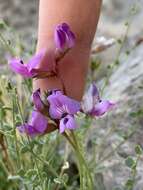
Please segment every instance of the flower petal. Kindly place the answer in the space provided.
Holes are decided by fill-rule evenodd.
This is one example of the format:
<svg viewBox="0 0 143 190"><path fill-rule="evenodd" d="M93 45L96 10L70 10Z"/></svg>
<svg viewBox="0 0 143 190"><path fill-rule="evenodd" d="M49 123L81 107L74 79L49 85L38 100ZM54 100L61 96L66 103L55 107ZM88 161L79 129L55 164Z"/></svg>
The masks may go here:
<svg viewBox="0 0 143 190"><path fill-rule="evenodd" d="M39 112L37 111L33 111L30 119L29 124L34 127L35 130L39 133L44 133L46 130L48 126L48 122L47 117L46 117Z"/></svg>
<svg viewBox="0 0 143 190"><path fill-rule="evenodd" d="M63 114L67 113L68 114L72 114L72 115L77 113L80 109L80 104L79 102L64 95L60 94L53 94L49 96L48 96L47 100L49 101L50 105L49 111L50 115L53 119L59 119L61 118Z"/></svg>
<svg viewBox="0 0 143 190"><path fill-rule="evenodd" d="M42 50L42 51L32 57L27 64L28 71L31 72L32 72L32 69L36 69L36 68L38 65L38 63L39 65L42 60L44 56L45 52L45 50Z"/></svg>
<svg viewBox="0 0 143 190"><path fill-rule="evenodd" d="M75 120L73 116L69 115L67 115L67 116L61 119L60 122L60 133L62 133L66 130L64 129L68 129L72 130L77 128L77 125Z"/></svg>
<svg viewBox="0 0 143 190"><path fill-rule="evenodd" d="M61 23L63 24L58 25L55 30L54 39L55 37L55 43L58 50L59 48L59 50L64 52L69 49L73 47L75 44L75 37L74 33L70 30L70 27L65 23Z"/></svg>
<svg viewBox="0 0 143 190"><path fill-rule="evenodd" d="M62 133L65 131L66 128L66 125L64 123L64 117L60 122L59 129L61 134Z"/></svg>
<svg viewBox="0 0 143 190"><path fill-rule="evenodd" d="M103 115L115 106L115 103L111 103L111 102L107 100L103 100L105 101L102 101L96 104L94 107L89 113L91 116L102 116Z"/></svg>
<svg viewBox="0 0 143 190"><path fill-rule="evenodd" d="M28 70L27 67L28 66L24 64L22 60L13 58L14 59L9 60L10 68L15 72L21 75L26 78L30 78L31 76L31 75Z"/></svg>
<svg viewBox="0 0 143 190"><path fill-rule="evenodd" d="M68 24L66 23L61 23L63 24L59 25L59 29L60 27L64 32L68 32L70 29Z"/></svg>
<svg viewBox="0 0 143 190"><path fill-rule="evenodd" d="M70 48L74 47L75 43L75 36L73 32L72 31L68 31L67 36L68 37L67 42L68 48Z"/></svg>
<svg viewBox="0 0 143 190"><path fill-rule="evenodd" d="M19 131L19 132L23 134L24 133L32 137L36 136L38 134L38 130L37 132L34 127L28 124L24 124L22 125L17 127L17 128Z"/></svg>
<svg viewBox="0 0 143 190"><path fill-rule="evenodd" d="M67 25L69 24L63 23L62 23L60 27L65 33L66 37L66 40L68 41L66 41L68 48L72 48L75 44L75 36L73 32L71 31L69 26Z"/></svg>
<svg viewBox="0 0 143 190"><path fill-rule="evenodd" d="M93 104L99 103L101 99L100 100L99 92L96 86L95 82L93 82L90 86L89 90L93 99Z"/></svg>
<svg viewBox="0 0 143 190"><path fill-rule="evenodd" d="M58 28L56 28L54 36L56 47L62 51L65 47L66 40L66 36L64 31L63 31Z"/></svg>
<svg viewBox="0 0 143 190"><path fill-rule="evenodd" d="M32 95L32 100L35 106L38 111L42 111L44 108L44 104L41 99L40 94L40 89L37 89Z"/></svg>

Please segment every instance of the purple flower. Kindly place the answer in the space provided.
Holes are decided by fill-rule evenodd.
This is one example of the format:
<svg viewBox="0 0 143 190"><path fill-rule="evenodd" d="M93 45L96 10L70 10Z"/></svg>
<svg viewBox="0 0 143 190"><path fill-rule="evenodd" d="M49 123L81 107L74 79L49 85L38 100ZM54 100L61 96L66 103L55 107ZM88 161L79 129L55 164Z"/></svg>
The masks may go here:
<svg viewBox="0 0 143 190"><path fill-rule="evenodd" d="M33 111L29 122L17 127L20 133L25 133L30 136L33 137L37 135L44 134L44 133L46 130L48 126L48 121L46 117L39 112L35 111Z"/></svg>
<svg viewBox="0 0 143 190"><path fill-rule="evenodd" d="M44 51L41 51L40 53L32 57L30 61L26 64L24 64L24 62L20 59L12 58L14 59L9 60L9 63L12 70L17 73L21 75L26 78L30 78L35 77L38 75L38 71L39 71L37 68L38 65L41 61L44 55Z"/></svg>
<svg viewBox="0 0 143 190"><path fill-rule="evenodd" d="M71 48L75 45L75 37L74 33L70 30L70 27L65 23L63 23L59 25L58 24L55 30L54 36L55 40L55 42L57 49L61 51L61 52L65 52L67 50Z"/></svg>
<svg viewBox="0 0 143 190"><path fill-rule="evenodd" d="M72 115L68 115L66 116L60 120L60 124L59 129L60 127L60 133L63 133L66 129L73 130L77 128L77 125L75 120L73 116Z"/></svg>
<svg viewBox="0 0 143 190"><path fill-rule="evenodd" d="M89 115L92 116L96 116L98 117L103 115L107 112L111 110L115 105L115 103L113 103L107 100L101 100L101 98L100 98L98 90L94 82L92 85L91 83L90 89L89 89L92 96L92 107L88 112Z"/></svg>
<svg viewBox="0 0 143 190"><path fill-rule="evenodd" d="M89 113L91 116L102 116L103 115L115 106L115 104L110 102L111 101L105 100L101 100L100 102L94 105L94 106Z"/></svg>
<svg viewBox="0 0 143 190"><path fill-rule="evenodd" d="M101 101L100 99L99 92L95 84L95 82L94 82L90 85L90 89L89 90L93 99L93 102L94 104L97 103Z"/></svg>
<svg viewBox="0 0 143 190"><path fill-rule="evenodd" d="M64 95L59 93L55 93L57 94L53 94L49 96L48 97L47 99L50 105L49 110L50 116L54 119L60 119L64 116L62 115L68 114L72 115L78 113L76 112L80 111L80 104L79 102Z"/></svg>
<svg viewBox="0 0 143 190"><path fill-rule="evenodd" d="M59 127L60 133L62 133L67 129L72 130L76 128L77 128L76 122L74 118L74 114L75 114L79 111L81 107L79 102L66 96L61 93L63 92L57 91L53 91L53 93L52 94L48 96L47 100L48 100L50 106L49 107L49 113L51 117L51 118L55 119L59 119L60 120Z"/></svg>
<svg viewBox="0 0 143 190"><path fill-rule="evenodd" d="M44 108L44 104L42 100L41 101L41 97L40 94L41 96L40 89L38 89L34 92L33 92L32 96L32 100L36 109L39 111L42 111Z"/></svg>

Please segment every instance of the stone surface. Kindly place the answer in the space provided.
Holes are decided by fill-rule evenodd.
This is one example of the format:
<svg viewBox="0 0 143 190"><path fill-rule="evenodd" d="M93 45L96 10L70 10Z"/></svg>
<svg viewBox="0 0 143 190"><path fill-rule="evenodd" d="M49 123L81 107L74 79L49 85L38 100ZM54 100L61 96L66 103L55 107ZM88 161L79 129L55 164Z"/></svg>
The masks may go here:
<svg viewBox="0 0 143 190"><path fill-rule="evenodd" d="M131 130L132 127L137 127L136 132L124 145L122 145L118 151L118 155L111 157L110 161L111 167L108 172L104 175L107 186L107 190L111 190L111 187L114 187L115 185L119 185L123 184L129 175L129 169L128 171L124 164L124 160L121 159L128 156L135 156L134 148L136 144L140 144L143 148L143 113L138 116L134 117L130 116L133 112L135 113L141 110L143 111L143 57L142 51L143 49L143 44L134 50L125 60L123 58L120 64L115 70L109 79L111 84L106 87L104 97L113 100L117 102L117 109L113 110L111 114L103 119L96 122L96 127L100 128L105 129L105 135L107 130L114 125L116 129L117 129L107 141L106 144L108 149L113 149L114 145L119 143L120 141L117 135L120 129L123 134L127 131ZM142 176L143 161L141 160L139 164L137 177L138 181L136 186L135 186L134 190L142 190L143 184L143 174Z"/></svg>
<svg viewBox="0 0 143 190"><path fill-rule="evenodd" d="M18 31L21 36L24 36L24 39L28 42L33 35L36 35L37 31L38 17L38 5L39 1L37 0L15 0L1 0L0 5L0 18L4 19L7 23L17 31Z"/></svg>

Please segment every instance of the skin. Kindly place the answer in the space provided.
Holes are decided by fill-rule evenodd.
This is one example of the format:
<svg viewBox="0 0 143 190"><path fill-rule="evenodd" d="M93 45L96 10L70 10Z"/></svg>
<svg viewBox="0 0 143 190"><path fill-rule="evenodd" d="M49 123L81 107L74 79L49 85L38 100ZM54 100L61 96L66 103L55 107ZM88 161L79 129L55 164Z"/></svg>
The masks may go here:
<svg viewBox="0 0 143 190"><path fill-rule="evenodd" d="M65 86L67 95L77 100L81 100L83 94L85 83L86 76L88 68L91 46L94 36L98 22L101 4L101 0L40 0L39 11L39 24L38 35L37 52L44 48L47 52L40 65L40 68L45 68L46 70L47 64L47 60L52 64L54 61L54 36L53 36L55 25L65 22L70 26L72 31L75 33L76 39L76 44L74 48L67 54L59 64L59 71ZM51 78L35 80L34 83L34 88L36 89L40 87L43 91L48 89L52 89L57 88L62 89L61 83L59 79L55 77L51 77Z"/></svg>

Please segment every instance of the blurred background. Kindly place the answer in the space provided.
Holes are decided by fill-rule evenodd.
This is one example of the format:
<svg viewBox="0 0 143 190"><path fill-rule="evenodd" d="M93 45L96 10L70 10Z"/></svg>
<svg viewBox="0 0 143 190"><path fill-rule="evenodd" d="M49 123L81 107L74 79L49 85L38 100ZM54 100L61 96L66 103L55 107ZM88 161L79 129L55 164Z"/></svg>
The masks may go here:
<svg viewBox="0 0 143 190"><path fill-rule="evenodd" d="M143 30L142 20L143 12L142 10L143 0L132 0L134 1L129 0L123 1L125 0L104 0L103 3L102 10L99 23L98 28L97 34L102 35L102 34L110 36L119 37L120 35L124 35L124 24L127 20L131 14L131 12L135 12L137 13L132 20L132 26L129 33L129 37L135 37L140 34L142 34ZM1 0L0 5L0 18L2 18L12 27L16 29L20 34L20 35L24 37L26 41L30 40L31 38L37 34L38 16L38 7L39 1L37 0L25 0L24 2L21 0Z"/></svg>
<svg viewBox="0 0 143 190"><path fill-rule="evenodd" d="M103 86L106 83L103 93L103 97L111 99L118 102L118 108L101 120L97 120L95 124L96 126L96 132L93 127L89 134L89 142L96 137L98 142L98 137L103 137L111 126L115 126L112 134L102 145L105 151L108 152L118 144L123 136L134 127L136 128L136 132L129 138L129 140L119 147L118 152L109 159L104 162L104 166L108 166L108 170L102 173L98 172L98 177L103 185L101 189L111 190L114 187L123 184L130 175L130 171L124 164L124 159L130 155L134 157L135 153L133 148L136 144L140 144L143 148L143 44L142 46L143 38L143 0L104 0L97 31L93 44L93 50L97 45L101 43L101 37L109 39L113 38L115 41L114 45L106 50L98 53L92 53L91 58L91 66L99 68L93 73L93 78L99 86ZM38 18L38 8L39 0L0 0L0 19L4 19L4 21L17 32L24 46L24 51L29 51L36 45ZM138 166L137 182L134 190L143 190L143 159L141 159ZM1 50L0 54L2 59L4 58ZM2 47L1 43L0 47Z"/></svg>

